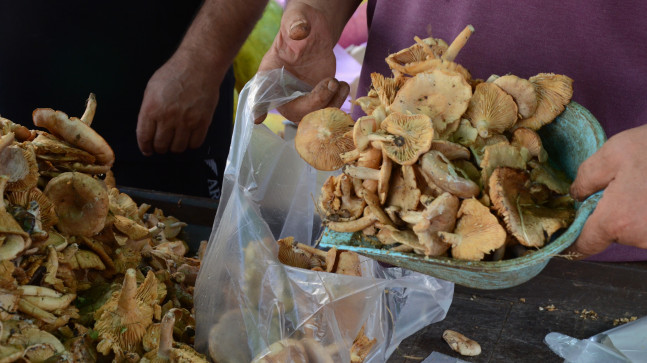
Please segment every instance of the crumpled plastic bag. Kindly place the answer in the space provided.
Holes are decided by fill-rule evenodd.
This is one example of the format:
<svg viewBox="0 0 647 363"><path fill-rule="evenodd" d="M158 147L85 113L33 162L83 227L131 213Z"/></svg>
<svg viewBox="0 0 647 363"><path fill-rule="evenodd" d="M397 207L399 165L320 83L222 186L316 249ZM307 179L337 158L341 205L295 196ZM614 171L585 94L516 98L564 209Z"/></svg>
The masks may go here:
<svg viewBox="0 0 647 363"><path fill-rule="evenodd" d="M618 362L622 363L643 362L647 361L647 316L598 334L587 339L580 340L557 332L551 332L545 338L545 342L553 352L565 359L565 362L608 363Z"/></svg>
<svg viewBox="0 0 647 363"><path fill-rule="evenodd" d="M291 236L300 242L313 245L321 232L321 220L315 211L314 204L323 183L329 174L316 171L300 158L292 142L285 141L264 126L252 124L258 116L309 91L309 87L283 70L274 70L255 76L245 87L240 95L234 133L224 176L223 190L214 224L194 293L197 325L196 348L219 362L250 362L268 352L268 347L278 341L288 342L309 339L324 349L318 362L350 362L350 349L362 326L366 337L377 340L365 361L385 362L402 340L427 325L444 319L453 298L453 283L395 267L384 267L369 258L362 258L362 276L358 277L299 269L281 264L277 258L278 248L276 239Z"/></svg>

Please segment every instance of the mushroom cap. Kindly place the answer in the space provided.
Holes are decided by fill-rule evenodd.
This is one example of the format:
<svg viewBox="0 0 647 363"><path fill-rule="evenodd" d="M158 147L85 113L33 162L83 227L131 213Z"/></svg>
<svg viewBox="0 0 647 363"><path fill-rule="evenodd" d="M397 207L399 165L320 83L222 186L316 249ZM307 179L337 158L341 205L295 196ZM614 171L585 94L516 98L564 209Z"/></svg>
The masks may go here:
<svg viewBox="0 0 647 363"><path fill-rule="evenodd" d="M464 159L469 160L471 156L470 150L460 144L445 140L433 140L431 145L430 150L436 150L441 152L447 159L451 160L460 159Z"/></svg>
<svg viewBox="0 0 647 363"><path fill-rule="evenodd" d="M72 161L90 164L94 163L96 160L95 156L84 150L78 148L46 132L42 131L37 131L38 136L31 142L35 147L37 158L54 162L59 161Z"/></svg>
<svg viewBox="0 0 647 363"><path fill-rule="evenodd" d="M0 175L5 175L9 177L8 183L6 187L7 191L24 191L36 186L39 177L38 166L33 147L28 143L22 146L16 145L7 147L0 152Z"/></svg>
<svg viewBox="0 0 647 363"><path fill-rule="evenodd" d="M529 151L531 156L537 158L540 162L544 162L548 160L548 155L546 151L543 146L540 136L534 130L523 127L518 127L520 128L515 129L512 136L511 144L520 148L525 147Z"/></svg>
<svg viewBox="0 0 647 363"><path fill-rule="evenodd" d="M440 58L448 48L447 44L443 39L429 37L421 40L416 39L416 44L389 55L385 60L391 69L400 73L414 75L424 71L429 70L427 63L428 59L433 59Z"/></svg>
<svg viewBox="0 0 647 363"><path fill-rule="evenodd" d="M477 85L466 112L466 116L478 131L480 136L484 138L489 137L491 133L502 133L513 126L517 119L518 108L512 97L496 85L492 83L481 83Z"/></svg>
<svg viewBox="0 0 647 363"><path fill-rule="evenodd" d="M451 136L450 140L461 145L469 146L473 144L477 139L478 135L478 131L471 124L469 120L465 119L460 119L459 125L457 129Z"/></svg>
<svg viewBox="0 0 647 363"><path fill-rule="evenodd" d="M52 202L59 220L56 226L62 232L70 235L93 236L103 229L109 209L109 197L103 182L81 173L73 172L66 172L50 180L45 188L44 193Z"/></svg>
<svg viewBox="0 0 647 363"><path fill-rule="evenodd" d="M381 105L386 107L391 105L396 95L399 90L403 85L407 79L401 77L395 78L388 78L379 73L375 73L371 73L372 87L376 92L380 101Z"/></svg>
<svg viewBox="0 0 647 363"><path fill-rule="evenodd" d="M365 325L360 330L354 340L350 350L351 358L351 362L363 362L367 357L369 353L377 342L377 338L369 339L365 334Z"/></svg>
<svg viewBox="0 0 647 363"><path fill-rule="evenodd" d="M363 116L358 119L355 123L353 129L353 140L355 147L361 151L365 150L369 146L370 140L368 139L368 135L376 131L378 127L375 118L371 116Z"/></svg>
<svg viewBox="0 0 647 363"><path fill-rule="evenodd" d="M553 209L537 205L533 199L529 189L530 184L528 173L510 168L502 167L494 170L490 179L490 197L493 207L504 220L507 230L523 245L529 247L542 247L556 231L566 227L571 223L574 217L574 210L570 208L561 208Z"/></svg>
<svg viewBox="0 0 647 363"><path fill-rule="evenodd" d="M7 194L7 199L11 204L21 206L25 208L29 208L32 201L36 202L38 205L38 210L40 215L41 229L47 231L51 227L57 223L58 219L53 204L41 190L37 188L31 188L30 190L13 192Z"/></svg>
<svg viewBox="0 0 647 363"><path fill-rule="evenodd" d="M555 193L564 195L569 193L571 182L565 173L552 167L547 163L540 163L533 160L533 161L528 162L532 169L530 173L530 178L533 182L542 184Z"/></svg>
<svg viewBox="0 0 647 363"><path fill-rule="evenodd" d="M421 169L438 187L445 191L462 198L469 198L477 196L480 192L480 187L471 180L458 174L452 163L441 153L435 150L431 150L421 157Z"/></svg>
<svg viewBox="0 0 647 363"><path fill-rule="evenodd" d="M357 106L359 106L366 115L371 115L375 109L381 105L381 102L377 95L372 96L366 96L360 97L351 102Z"/></svg>
<svg viewBox="0 0 647 363"><path fill-rule="evenodd" d="M331 171L339 169L344 163L340 158L340 154L350 151L355 147L352 138L348 137L346 134L353 129L354 123L351 117L343 111L337 108L330 107L309 113L303 118L299 124L295 138L295 147L300 156L310 165L319 170Z"/></svg>
<svg viewBox="0 0 647 363"><path fill-rule="evenodd" d="M409 165L398 168L392 173L391 178L389 192L386 201L386 205L399 207L401 211L416 210L418 205L421 193L417 186L413 167Z"/></svg>
<svg viewBox="0 0 647 363"><path fill-rule="evenodd" d="M389 157L395 162L401 165L411 165L415 163L420 155L428 151L431 146L434 130L431 126L429 117L425 115L407 115L394 112L389 115L381 124L381 129L392 135L397 136L394 142L383 142L383 149Z"/></svg>
<svg viewBox="0 0 647 363"><path fill-rule="evenodd" d="M512 96L517 105L519 114L524 118L528 118L536 111L538 103L536 90L533 84L528 80L512 75L505 75L494 80L492 83L498 86L509 95Z"/></svg>
<svg viewBox="0 0 647 363"><path fill-rule="evenodd" d="M489 209L483 205L476 199L464 199L458 212L458 221L454 233L460 236L458 243L451 241L452 245L451 253L454 258L465 260L482 260L486 254L497 249L505 243L506 237L505 229L500 225L496 217L491 213ZM447 235L443 232L439 232L441 239L445 239Z"/></svg>
<svg viewBox="0 0 647 363"><path fill-rule="evenodd" d="M467 109L472 93L471 87L462 75L442 69L435 69L428 73L421 73L412 78L408 79L397 94L391 106L392 111L404 114L423 114L430 117L436 132L443 132L449 124L459 119Z"/></svg>
<svg viewBox="0 0 647 363"><path fill-rule="evenodd" d="M497 143L497 144L485 146L484 150L483 157L480 163L483 187L488 187L488 182L493 171L499 167L506 167L515 168L521 170L525 170L529 155L524 155L521 149L506 143Z"/></svg>
<svg viewBox="0 0 647 363"><path fill-rule="evenodd" d="M113 225L117 230L126 235L131 239L135 241L140 240L149 236L149 231L146 227L127 217L119 215L115 215Z"/></svg>
<svg viewBox="0 0 647 363"><path fill-rule="evenodd" d="M564 110L566 104L570 102L573 94L572 79L564 75L559 75L551 73L541 73L530 78L529 81L535 86L538 97L538 105L534 114L528 118L517 121L517 126L531 128L529 129L537 130L542 126L551 122Z"/></svg>

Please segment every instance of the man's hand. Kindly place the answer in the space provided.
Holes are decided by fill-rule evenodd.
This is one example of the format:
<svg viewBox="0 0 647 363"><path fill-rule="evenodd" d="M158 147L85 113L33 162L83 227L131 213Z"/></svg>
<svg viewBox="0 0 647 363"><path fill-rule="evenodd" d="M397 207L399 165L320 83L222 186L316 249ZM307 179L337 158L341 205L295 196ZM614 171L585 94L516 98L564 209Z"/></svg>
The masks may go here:
<svg viewBox="0 0 647 363"><path fill-rule="evenodd" d="M314 87L310 93L278 108L279 112L290 121L299 122L307 113L326 107L341 107L349 92L350 88L348 84L334 79L336 64L333 48L345 23L344 16L349 10L336 12L341 21L323 13L325 9L318 9L312 6L295 1L288 2L282 18L280 29L270 49L264 57L259 67L259 72L283 67L293 75ZM257 119L256 123L262 122L264 117ZM353 1L346 1L347 4L353 5Z"/></svg>
<svg viewBox="0 0 647 363"><path fill-rule="evenodd" d="M609 139L602 148L579 166L577 176L571 187L571 195L576 199L581 200L598 191L604 189L603 195L594 211L585 224L581 234L575 243L567 252L575 252L583 258L601 252L614 242L647 249L647 158L647 124L618 134Z"/></svg>
<svg viewBox="0 0 647 363"><path fill-rule="evenodd" d="M206 134L218 102L221 79L213 75L214 72L197 67L190 56L178 52L166 63L154 73L147 85L139 114L136 132L139 147L143 154L148 156L154 153L164 154L169 150L174 153L180 153L189 148L198 148L204 142Z"/></svg>

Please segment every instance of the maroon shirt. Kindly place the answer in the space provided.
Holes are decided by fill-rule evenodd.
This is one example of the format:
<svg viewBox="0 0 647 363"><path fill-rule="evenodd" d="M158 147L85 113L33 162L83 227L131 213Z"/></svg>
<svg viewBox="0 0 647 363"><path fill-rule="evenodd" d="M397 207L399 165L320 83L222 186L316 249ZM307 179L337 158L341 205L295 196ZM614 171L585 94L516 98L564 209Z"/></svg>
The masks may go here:
<svg viewBox="0 0 647 363"><path fill-rule="evenodd" d="M647 0L612 1L594 0L521 1L517 0L483 1L466 0L422 1L389 1L369 0L367 11L369 31L366 53L358 89L358 96L365 95L370 87L370 73L377 72L387 75L391 73L385 61L388 55L414 44L414 36L427 37L430 29L432 37L441 38L450 43L466 25L472 24L476 30L455 60L466 67L474 78L486 79L492 74L502 75L509 73L525 78L544 72L563 74L573 79L574 94L573 99L591 111L601 124L609 137L623 130L647 123L647 32L644 23L647 18ZM647 251L616 245L599 258L619 260L647 259Z"/></svg>

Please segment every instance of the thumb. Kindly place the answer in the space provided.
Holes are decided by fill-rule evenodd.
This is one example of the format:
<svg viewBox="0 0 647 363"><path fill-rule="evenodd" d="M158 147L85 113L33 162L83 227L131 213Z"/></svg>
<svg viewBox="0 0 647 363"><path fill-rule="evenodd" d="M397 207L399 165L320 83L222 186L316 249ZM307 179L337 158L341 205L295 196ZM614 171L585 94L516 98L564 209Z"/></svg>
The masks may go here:
<svg viewBox="0 0 647 363"><path fill-rule="evenodd" d="M298 5L294 6L289 6L283 14L282 23L281 21L283 27L284 25L286 32L291 40L303 40L309 35L311 30L311 26L305 14Z"/></svg>
<svg viewBox="0 0 647 363"><path fill-rule="evenodd" d="M620 164L617 160L614 160L611 149L607 143L602 148L595 153L581 164L578 169L576 177L571 186L570 191L571 196L578 200L582 200L590 195L603 189L614 179L618 171Z"/></svg>

